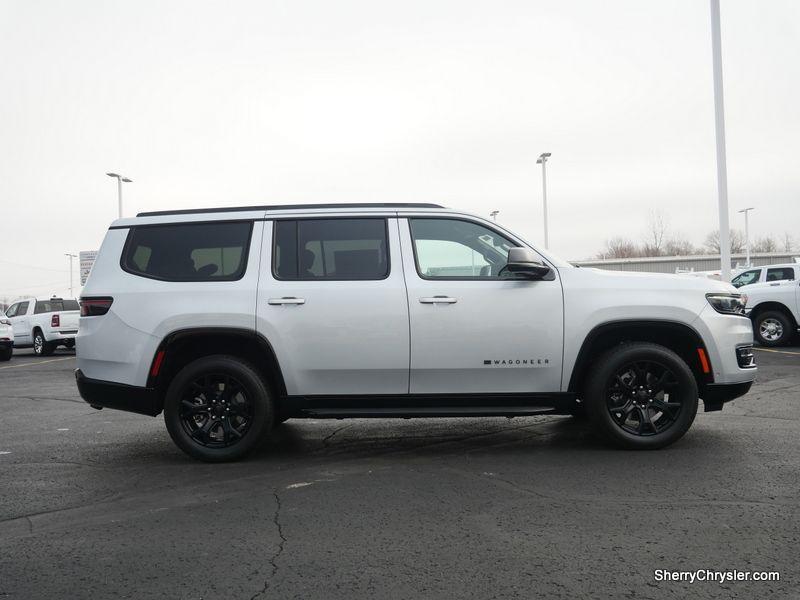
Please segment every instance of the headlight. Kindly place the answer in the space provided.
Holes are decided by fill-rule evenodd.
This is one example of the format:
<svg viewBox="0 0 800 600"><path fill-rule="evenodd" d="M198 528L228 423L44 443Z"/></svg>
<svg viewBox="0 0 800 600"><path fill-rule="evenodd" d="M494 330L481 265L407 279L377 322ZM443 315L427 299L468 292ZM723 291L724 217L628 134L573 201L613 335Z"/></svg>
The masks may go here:
<svg viewBox="0 0 800 600"><path fill-rule="evenodd" d="M11 322L8 320L4 318L0 318L0 325L11 325Z"/></svg>
<svg viewBox="0 0 800 600"><path fill-rule="evenodd" d="M716 311L723 314L744 315L745 313L746 298L739 294L712 293L706 295L707 300Z"/></svg>

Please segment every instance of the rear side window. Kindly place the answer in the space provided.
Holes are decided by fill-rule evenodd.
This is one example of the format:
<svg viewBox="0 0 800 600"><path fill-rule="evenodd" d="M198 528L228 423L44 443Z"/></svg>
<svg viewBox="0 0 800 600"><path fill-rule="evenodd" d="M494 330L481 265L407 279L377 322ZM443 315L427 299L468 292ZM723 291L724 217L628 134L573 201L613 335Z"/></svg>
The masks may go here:
<svg viewBox="0 0 800 600"><path fill-rule="evenodd" d="M133 274L166 281L230 281L240 279L245 271L252 229L252 222L232 222L200 223L142 226L132 228L128 236L121 263L124 270Z"/></svg>
<svg viewBox="0 0 800 600"><path fill-rule="evenodd" d="M39 314L51 312L56 312L65 310L64 305L64 301L60 299L51 299L53 300L41 301L36 301L34 310L34 314Z"/></svg>
<svg viewBox="0 0 800 600"><path fill-rule="evenodd" d="M794 269L790 267L784 267L782 268L769 268L767 271L766 281L771 281L794 280Z"/></svg>
<svg viewBox="0 0 800 600"><path fill-rule="evenodd" d="M276 221L274 230L273 271L276 278L282 280L377 280L386 278L389 273L388 241L386 220L378 218L357 218L353 219L309 219Z"/></svg>

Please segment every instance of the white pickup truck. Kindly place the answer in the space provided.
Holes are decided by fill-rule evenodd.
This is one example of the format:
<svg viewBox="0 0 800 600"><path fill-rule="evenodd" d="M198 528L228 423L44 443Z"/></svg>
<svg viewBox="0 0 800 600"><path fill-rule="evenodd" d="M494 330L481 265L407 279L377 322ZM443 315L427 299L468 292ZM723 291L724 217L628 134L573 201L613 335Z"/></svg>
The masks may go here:
<svg viewBox="0 0 800 600"><path fill-rule="evenodd" d="M754 336L759 343L765 346L777 346L790 343L798 329L800 322L800 263L792 263L780 265L770 265L747 270L735 277L732 282L746 298L746 313L753 322Z"/></svg>
<svg viewBox="0 0 800 600"><path fill-rule="evenodd" d="M44 299L28 298L17 301L6 310L5 317L12 324L14 339L14 347L33 347L35 355L46 356L51 355L60 344L68 348L73 348L77 334L80 311L77 300L53 297Z"/></svg>

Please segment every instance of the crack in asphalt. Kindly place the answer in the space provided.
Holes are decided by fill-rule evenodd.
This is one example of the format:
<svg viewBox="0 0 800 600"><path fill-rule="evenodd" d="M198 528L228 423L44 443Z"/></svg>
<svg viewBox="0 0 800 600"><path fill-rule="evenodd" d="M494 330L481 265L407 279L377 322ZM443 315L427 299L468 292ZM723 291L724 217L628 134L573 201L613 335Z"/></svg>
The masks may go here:
<svg viewBox="0 0 800 600"><path fill-rule="evenodd" d="M26 400L41 401L45 400L58 401L68 402L75 403L84 404L86 403L82 400L71 398L48 397L34 396L9 396L7 395L3 397L6 399Z"/></svg>
<svg viewBox="0 0 800 600"><path fill-rule="evenodd" d="M327 447L331 439L340 432L352 426L354 424L350 423L339 427L330 434L324 438L323 437L322 443L323 447Z"/></svg>
<svg viewBox="0 0 800 600"><path fill-rule="evenodd" d="M283 528L280 522L280 513L282 506L280 498L276 490L272 492L276 503L276 509L273 516L273 522L279 535L280 541L277 549L274 554L270 557L269 562L271 566L271 572L269 576L265 581L262 589L252 596L250 600L254 600L259 597L265 594L273 577L275 576L279 568L277 562L284 550L284 547L287 540L283 532Z"/></svg>

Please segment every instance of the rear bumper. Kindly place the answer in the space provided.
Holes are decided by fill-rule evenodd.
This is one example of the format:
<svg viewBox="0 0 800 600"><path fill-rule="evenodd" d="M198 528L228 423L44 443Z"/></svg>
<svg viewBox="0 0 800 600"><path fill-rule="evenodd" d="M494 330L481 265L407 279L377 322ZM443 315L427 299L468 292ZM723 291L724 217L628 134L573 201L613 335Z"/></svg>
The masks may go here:
<svg viewBox="0 0 800 600"><path fill-rule="evenodd" d="M705 412L716 411L721 410L724 404L748 393L752 385L753 381L725 384L709 384L705 385L700 394L705 406Z"/></svg>
<svg viewBox="0 0 800 600"><path fill-rule="evenodd" d="M85 377L80 369L76 369L75 374L78 389L82 398L94 408L108 408L152 416L156 416L163 410L157 393L154 389L98 380Z"/></svg>

